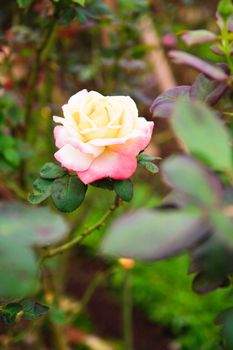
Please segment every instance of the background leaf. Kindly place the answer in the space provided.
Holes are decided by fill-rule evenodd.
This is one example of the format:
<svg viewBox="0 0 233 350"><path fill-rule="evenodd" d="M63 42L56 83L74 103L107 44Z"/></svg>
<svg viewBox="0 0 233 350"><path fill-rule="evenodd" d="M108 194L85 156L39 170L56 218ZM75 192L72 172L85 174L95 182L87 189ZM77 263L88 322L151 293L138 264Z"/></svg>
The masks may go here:
<svg viewBox="0 0 233 350"><path fill-rule="evenodd" d="M188 102L183 100L178 101L174 111L172 122L176 133L182 140L189 151L200 159L204 161L215 170L220 170L224 171L232 169L231 139L228 131L216 114L201 102L197 101Z"/></svg>
<svg viewBox="0 0 233 350"><path fill-rule="evenodd" d="M49 309L48 307L37 302L33 300L24 300L21 302L23 313L23 319L28 320L35 320L37 319L46 313Z"/></svg>
<svg viewBox="0 0 233 350"><path fill-rule="evenodd" d="M199 74L192 85L190 91L190 95L191 99L201 100L211 106L216 104L222 96L226 90L227 88L227 83L225 82L220 82L212 79L208 77L204 74Z"/></svg>
<svg viewBox="0 0 233 350"><path fill-rule="evenodd" d="M37 265L34 253L30 247L26 246L16 237L7 237L0 234L0 301L8 300L8 298L13 299L22 298L34 291L37 285Z"/></svg>
<svg viewBox="0 0 233 350"><path fill-rule="evenodd" d="M213 206L220 202L222 193L221 192L221 186L217 178L199 163L190 157L186 156L174 156L165 160L162 164L162 171L165 181L174 189L181 192L186 195L190 197L195 203L207 206Z"/></svg>
<svg viewBox="0 0 233 350"><path fill-rule="evenodd" d="M18 313L22 310L22 306L18 303L11 303L7 305L0 311L0 315L2 318L4 323L8 325L14 324L15 321Z"/></svg>
<svg viewBox="0 0 233 350"><path fill-rule="evenodd" d="M134 213L125 215L116 221L110 229L102 244L101 250L103 254L111 255L117 257L122 257L154 261L166 258L172 256L189 247L203 237L206 231L205 221L203 220L202 216L198 210L193 210L189 211L185 210L156 210L139 210Z"/></svg>
<svg viewBox="0 0 233 350"><path fill-rule="evenodd" d="M67 226L63 218L59 214L52 212L49 207L32 208L17 202L0 202L0 237L7 237L28 246L31 246L36 244L42 246L58 242L63 238L64 238L67 231Z"/></svg>
<svg viewBox="0 0 233 350"><path fill-rule="evenodd" d="M73 2L82 6L85 6L85 1L87 0L72 0Z"/></svg>
<svg viewBox="0 0 233 350"><path fill-rule="evenodd" d="M163 93L156 98L152 104L150 108L150 110L154 117L157 117L166 118L170 117L173 111L175 104L180 97L187 99L189 99L190 86L189 86L183 85L185 86L178 86L174 88L168 90Z"/></svg>
<svg viewBox="0 0 233 350"><path fill-rule="evenodd" d="M30 0L17 0L17 2L20 8L21 7L24 8L22 7L26 7L30 4Z"/></svg>

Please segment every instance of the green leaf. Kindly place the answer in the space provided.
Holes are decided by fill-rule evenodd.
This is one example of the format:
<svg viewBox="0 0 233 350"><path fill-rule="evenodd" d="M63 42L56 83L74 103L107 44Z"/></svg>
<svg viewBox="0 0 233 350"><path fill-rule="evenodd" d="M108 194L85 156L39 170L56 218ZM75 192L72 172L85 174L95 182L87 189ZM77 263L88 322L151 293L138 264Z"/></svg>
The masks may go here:
<svg viewBox="0 0 233 350"><path fill-rule="evenodd" d="M44 315L49 309L49 307L43 305L33 300L25 300L21 302L23 312L23 316L22 318L26 320L35 320Z"/></svg>
<svg viewBox="0 0 233 350"><path fill-rule="evenodd" d="M11 303L7 305L0 311L0 314L2 318L4 323L8 325L14 324L16 320L17 314L21 311L22 307L19 303Z"/></svg>
<svg viewBox="0 0 233 350"><path fill-rule="evenodd" d="M156 174L159 170L157 166L153 163L151 161L159 159L162 159L159 157L157 157L145 154L146 153L141 153L137 156L138 164L143 167L148 171L154 174L155 172Z"/></svg>
<svg viewBox="0 0 233 350"><path fill-rule="evenodd" d="M199 158L204 161L214 169L223 171L232 169L231 136L226 128L214 112L205 105L199 101L191 102L180 100L176 105L172 121L175 131L184 143L188 150Z"/></svg>
<svg viewBox="0 0 233 350"><path fill-rule="evenodd" d="M1 234L0 239L0 302L4 302L7 300L14 300L18 298L22 298L36 290L38 276L37 265L34 254L33 250L29 247L23 244L16 235L13 237L8 237Z"/></svg>
<svg viewBox="0 0 233 350"><path fill-rule="evenodd" d="M227 286L229 282L228 277L230 273L231 275L233 270L232 263L232 250L228 248L224 242L216 235L215 236L209 224L208 233L208 239L205 240L200 244L192 248L191 256L192 258L192 262L191 269L189 269L189 273L198 272L193 281L193 289L196 293L200 294L204 294L223 286ZM210 232L212 234L210 237Z"/></svg>
<svg viewBox="0 0 233 350"><path fill-rule="evenodd" d="M16 246L18 241L23 245L30 246L38 245L43 246L57 242L64 238L67 231L67 226L63 218L59 214L52 212L49 207L42 207L32 208L17 202L0 202L0 236L8 237L14 241L15 241Z"/></svg>
<svg viewBox="0 0 233 350"><path fill-rule="evenodd" d="M190 95L191 99L198 100L202 101L211 106L216 104L222 96L226 90L227 88L227 83L225 82L215 80L208 77L204 74L203 73L198 75L191 87L190 91Z"/></svg>
<svg viewBox="0 0 233 350"><path fill-rule="evenodd" d="M86 24L88 21L88 17L86 12L80 8L77 8L76 11L76 17L79 23L82 24Z"/></svg>
<svg viewBox="0 0 233 350"><path fill-rule="evenodd" d="M45 179L54 179L59 178L67 174L67 171L63 168L56 164L51 162L47 162L49 163L44 164L40 171L40 176Z"/></svg>
<svg viewBox="0 0 233 350"><path fill-rule="evenodd" d="M28 199L28 201L32 204L38 204L42 202L50 196L52 192L52 187L53 181L51 180L40 178L39 178L35 180L33 184L33 190L31 194L29 194Z"/></svg>
<svg viewBox="0 0 233 350"><path fill-rule="evenodd" d="M221 325L221 332L224 338L224 349L227 350L231 350L233 347L233 335L232 331L233 325L233 308L231 307L221 312L218 316L215 321L216 324Z"/></svg>
<svg viewBox="0 0 233 350"><path fill-rule="evenodd" d="M211 278L207 275L203 274L205 273L199 272L195 277L192 284L192 288L194 292L200 295L203 295L210 292L215 290L221 286L223 282L221 277L215 278Z"/></svg>
<svg viewBox="0 0 233 350"><path fill-rule="evenodd" d="M87 0L72 0L73 2L80 5L84 7L85 5L85 1Z"/></svg>
<svg viewBox="0 0 233 350"><path fill-rule="evenodd" d="M174 189L179 191L183 194L186 195L197 204L208 206L213 206L219 203L221 199L222 192L221 191L221 186L214 174L212 174L199 163L190 157L186 156L172 156L163 162L162 167L162 171L165 181Z"/></svg>
<svg viewBox="0 0 233 350"><path fill-rule="evenodd" d="M123 200L127 202L131 201L133 196L133 184L131 180L127 179L125 180L114 180L113 183L114 189L117 195Z"/></svg>
<svg viewBox="0 0 233 350"><path fill-rule="evenodd" d="M17 0L17 2L19 6L19 7L23 8L28 6L30 4L31 0Z"/></svg>
<svg viewBox="0 0 233 350"><path fill-rule="evenodd" d="M145 154L146 153L140 153L137 157L137 159L139 162L143 160L144 161L148 161L159 160L162 158L154 156Z"/></svg>
<svg viewBox="0 0 233 350"><path fill-rule="evenodd" d="M139 165L143 167L148 171L154 174L158 172L159 170L159 168L153 163L149 161L147 161L141 160L140 162L139 160Z"/></svg>
<svg viewBox="0 0 233 350"><path fill-rule="evenodd" d="M59 306L53 305L50 309L50 318L53 323L60 325L65 325L69 324L69 318L66 312L58 307Z"/></svg>
<svg viewBox="0 0 233 350"><path fill-rule="evenodd" d="M3 149L3 154L5 159L14 167L17 167L20 163L20 156L16 149L14 148L8 148L4 150Z"/></svg>
<svg viewBox="0 0 233 350"><path fill-rule="evenodd" d="M113 190L113 181L110 179L106 178L104 179L98 180L91 183L90 185L94 186L95 187L104 189Z"/></svg>
<svg viewBox="0 0 233 350"><path fill-rule="evenodd" d="M52 187L52 195L51 197L55 205L60 211L67 212L71 212L78 208L84 200L87 189L87 185L82 182L75 176L66 176L55 180Z"/></svg>
<svg viewBox="0 0 233 350"><path fill-rule="evenodd" d="M4 134L0 134L0 147L1 151L5 149L12 148L15 146L15 142L12 136L6 135Z"/></svg>
<svg viewBox="0 0 233 350"><path fill-rule="evenodd" d="M173 256L190 247L199 240L205 236L206 232L206 223L200 211L194 208L191 210L169 210L163 211L162 209L154 210L139 210L133 213L125 215L116 221L110 229L102 244L101 253L118 257L123 257L149 261L154 261L164 259L170 256Z"/></svg>
<svg viewBox="0 0 233 350"><path fill-rule="evenodd" d="M178 86L174 88L169 89L163 93L158 96L153 102L150 108L150 110L154 117L167 118L169 118L171 115L175 106L175 104L180 98L188 100L190 100L190 86L189 86L183 85L185 86Z"/></svg>
<svg viewBox="0 0 233 350"><path fill-rule="evenodd" d="M220 240L224 241L228 244L227 245L233 248L233 221L232 217L226 216L223 212L217 211L213 211L210 215L210 221L213 227L214 231Z"/></svg>

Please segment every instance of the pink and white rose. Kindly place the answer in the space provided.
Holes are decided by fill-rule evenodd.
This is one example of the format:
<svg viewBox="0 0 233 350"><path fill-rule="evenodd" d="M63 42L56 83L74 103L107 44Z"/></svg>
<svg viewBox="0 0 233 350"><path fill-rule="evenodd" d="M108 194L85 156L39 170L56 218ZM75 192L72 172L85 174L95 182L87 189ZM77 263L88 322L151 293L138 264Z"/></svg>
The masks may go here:
<svg viewBox="0 0 233 350"><path fill-rule="evenodd" d="M138 116L138 111L135 102L128 96L104 96L97 92L93 91L82 90L71 97L68 102L63 107L64 118L54 116L54 121L62 125L55 126L54 133L56 146L60 149L55 154L55 158L68 170L76 172L80 179L86 184L90 183L97 180L108 177L115 179L126 179L132 176L136 169L137 165L137 161L136 157L140 151L144 150L149 143L151 139L154 123L148 121L144 118Z"/></svg>

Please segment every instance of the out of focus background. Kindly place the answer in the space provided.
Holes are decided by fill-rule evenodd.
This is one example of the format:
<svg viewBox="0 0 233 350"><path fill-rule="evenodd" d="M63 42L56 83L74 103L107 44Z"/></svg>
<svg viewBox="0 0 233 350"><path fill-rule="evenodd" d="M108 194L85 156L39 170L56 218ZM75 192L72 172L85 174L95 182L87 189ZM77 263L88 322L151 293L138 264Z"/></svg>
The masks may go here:
<svg viewBox="0 0 233 350"><path fill-rule="evenodd" d="M141 115L151 121L150 105L161 92L176 85L187 85L192 83L198 73L191 68L175 65L169 59L167 53L170 49L183 49L215 63L218 59L204 43L189 49L179 36L186 30L203 28L217 32L215 17L217 1L180 0L92 0L83 1L78 0L10 0L1 2L0 18L0 200L25 200L41 167L45 162L54 161L53 115L62 116L61 107L71 95L82 89L95 90L105 95L130 95L136 102ZM96 252L105 228L103 227L83 242L82 246L69 252L58 265L56 257L47 264L55 277L53 283L58 286L59 298L47 292L45 303L52 305L49 319L17 324L9 333L8 326L2 324L0 339L1 349L78 349L109 350L122 349L122 309L125 269L116 261L104 262ZM216 314L230 305L231 299L228 290L218 290L200 298L192 292L191 277L187 276L189 257L185 255L154 264L136 263L132 271L133 329L135 350L218 350L219 330L213 323ZM168 191L157 174L151 175L141 168L134 177L135 188L132 203L123 205L114 215L118 215L131 208L147 207L152 208L160 203L162 198ZM78 220L76 234L80 233L85 222L94 223L109 206L112 200L112 193L107 191L103 196L99 188L91 188L82 207L73 213L66 215L68 221ZM166 120L156 119L153 139L146 153L164 158L180 149ZM65 334L66 344L56 342L58 332Z"/></svg>

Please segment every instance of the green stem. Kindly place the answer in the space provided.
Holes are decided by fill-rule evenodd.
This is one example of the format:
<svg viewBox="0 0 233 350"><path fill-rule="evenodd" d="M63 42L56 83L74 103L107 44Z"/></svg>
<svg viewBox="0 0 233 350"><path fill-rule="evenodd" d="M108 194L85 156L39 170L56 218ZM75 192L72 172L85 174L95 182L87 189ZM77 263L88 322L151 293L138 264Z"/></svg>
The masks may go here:
<svg viewBox="0 0 233 350"><path fill-rule="evenodd" d="M225 21L222 30L222 34L223 38L222 40L222 44L226 58L229 68L231 72L232 75L233 73L233 62L231 56L231 46L228 37L228 23L229 22Z"/></svg>
<svg viewBox="0 0 233 350"><path fill-rule="evenodd" d="M25 114L25 122L27 127L27 129L30 124L31 120L32 108L36 93L38 76L42 62L46 59L48 51L54 32L56 28L58 12L55 12L54 16L50 23L46 33L45 34L40 46L36 51L35 63L33 67L32 68L31 74L29 80L28 93L26 101ZM26 133L24 137L27 137Z"/></svg>
<svg viewBox="0 0 233 350"><path fill-rule="evenodd" d="M120 200L118 196L116 196L114 203L104 214L94 225L89 228L85 229L81 234L60 246L54 248L47 251L43 258L43 260L47 258L55 256L61 254L75 246L79 244L88 236L93 232L103 226L110 215L118 208L120 204ZM76 230L76 227L74 227L71 232L72 237L72 233Z"/></svg>
<svg viewBox="0 0 233 350"><path fill-rule="evenodd" d="M58 16L58 11L55 10L54 16L50 23L48 28L44 35L44 37L40 45L36 50L35 57L35 62L32 68L29 80L28 88L28 92L25 103L25 128L22 137L25 141L29 141L29 135L28 130L30 130L32 118L33 106L36 97L37 85L38 78L41 66L44 60L46 59L53 36L55 32ZM26 189L27 185L26 181L25 176L27 172L27 164L25 160L23 160L20 169L20 184L23 189Z"/></svg>
<svg viewBox="0 0 233 350"><path fill-rule="evenodd" d="M132 309L133 311L132 302L131 290L132 284L132 278L131 271L129 270L125 270L125 275L124 284L123 289L124 287L123 294L123 324L124 344L124 350L133 350L133 333L132 328L133 330L132 319Z"/></svg>
<svg viewBox="0 0 233 350"><path fill-rule="evenodd" d="M95 292L98 287L104 282L107 277L109 273L109 271L108 271L101 273L96 276L95 277L91 282L87 288L83 297L81 301L80 311L81 311L85 310L87 306Z"/></svg>

